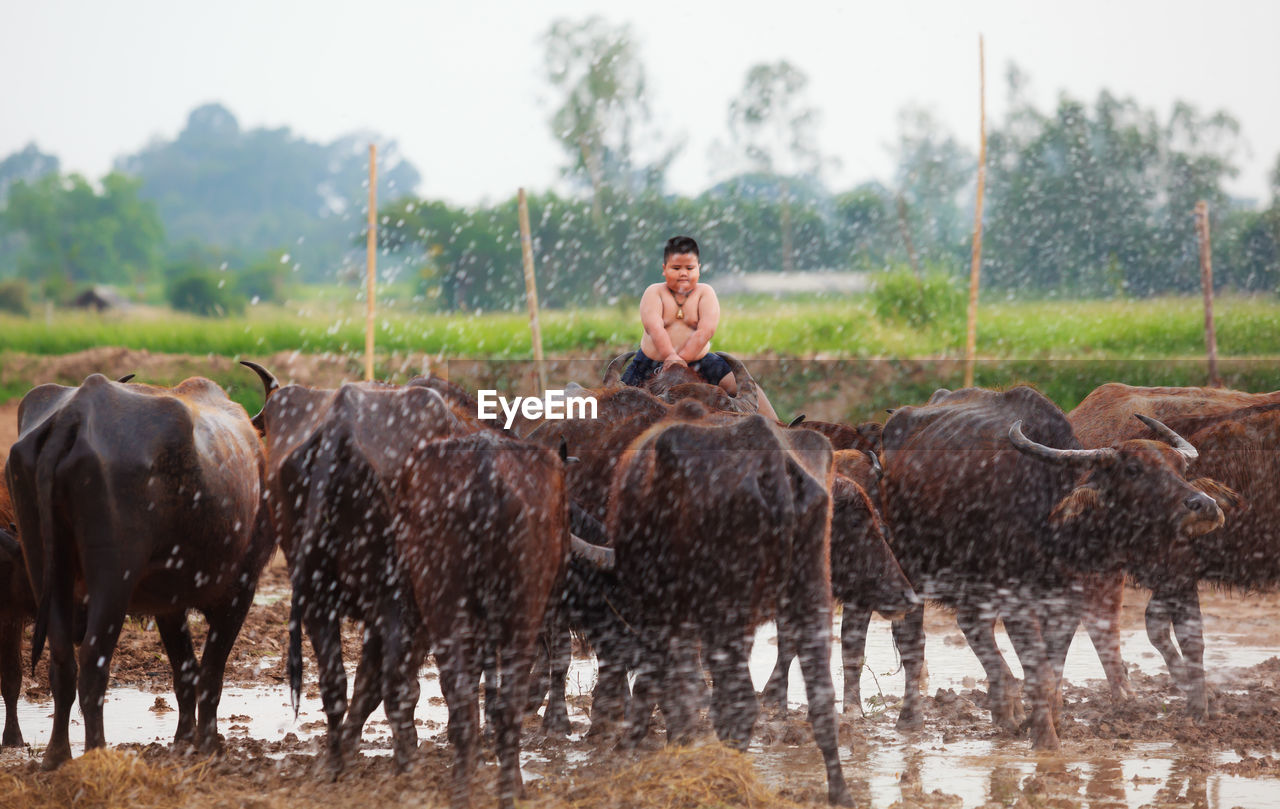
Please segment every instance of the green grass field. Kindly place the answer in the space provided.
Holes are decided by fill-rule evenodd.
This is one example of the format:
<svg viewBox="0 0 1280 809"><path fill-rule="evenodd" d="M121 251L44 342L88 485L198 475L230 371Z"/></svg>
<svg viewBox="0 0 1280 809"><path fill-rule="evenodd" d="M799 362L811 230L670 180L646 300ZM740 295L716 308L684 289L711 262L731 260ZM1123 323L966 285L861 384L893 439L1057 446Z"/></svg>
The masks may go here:
<svg viewBox="0 0 1280 809"><path fill-rule="evenodd" d="M297 350L307 353L363 353L365 318L359 304L344 305L331 301L310 301L297 307L258 306L242 317L209 319L156 310L128 315L56 311L51 318L0 316L0 349L35 354L63 354L106 344L164 353L251 355ZM1203 355L1203 315L1198 297L1127 301L1079 301L983 304L979 313L978 355L996 358L1159 358ZM935 325L920 330L874 318L864 298L837 300L773 301L765 299L727 300L715 347L747 357L763 355L796 357L889 358L958 356L963 350L964 322ZM379 314L376 337L379 352L421 351L448 357L524 359L532 356L527 316L513 313L457 314L414 314L395 309ZM603 353L637 343L641 330L633 309L603 308L542 312L543 345L548 355L591 352ZM1280 302L1273 298L1223 297L1216 304L1219 352L1223 356L1280 355Z"/></svg>
<svg viewBox="0 0 1280 809"><path fill-rule="evenodd" d="M782 414L793 414L826 395L849 400L847 419L872 417L881 408L925 399L937 386L959 387L964 338L964 322L941 323L918 329L875 317L866 298L777 300L758 298L725 300L715 347L739 355L764 379ZM1205 383L1203 316L1199 297L1133 301L992 302L979 308L977 383L996 387L1030 380L1064 408L1070 408L1099 383L1116 380L1145 385L1192 385ZM207 319L151 309L108 315L63 311L29 317L0 316L0 402L18 398L36 381L6 370L5 351L31 355L64 354L101 346L119 346L161 354L261 358L283 351L351 358L351 367L359 369L364 347L363 305L329 296L314 296L291 306L256 306L241 318ZM387 358L421 351L445 359L527 360L532 356L527 317L523 313L415 314L401 304L386 309L376 322L380 372ZM1228 297L1216 301L1218 342L1226 384L1243 389L1270 390L1280 387L1280 299ZM633 305L542 313L543 344L547 356L604 358L636 346L641 332ZM260 393L239 368L225 378L209 373L250 410L260 405ZM837 390L827 380L868 379L860 391ZM507 378L487 380L501 387Z"/></svg>

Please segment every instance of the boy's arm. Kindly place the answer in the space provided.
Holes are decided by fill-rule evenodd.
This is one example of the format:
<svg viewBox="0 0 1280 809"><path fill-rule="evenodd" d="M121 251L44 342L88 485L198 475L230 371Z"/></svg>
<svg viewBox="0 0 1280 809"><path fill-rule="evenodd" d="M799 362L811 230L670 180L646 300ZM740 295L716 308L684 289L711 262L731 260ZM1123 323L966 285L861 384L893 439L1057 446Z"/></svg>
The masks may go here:
<svg viewBox="0 0 1280 809"><path fill-rule="evenodd" d="M652 341L659 357L653 359L661 359L664 363L674 356L678 356L664 325L662 317L662 302L660 296L654 288L650 287L643 293L639 308L643 328Z"/></svg>
<svg viewBox="0 0 1280 809"><path fill-rule="evenodd" d="M678 355L687 362L692 361L697 358L711 340L717 328L720 315L720 309L715 292L710 286L706 286L699 301L698 322L698 327L686 340L678 351Z"/></svg>

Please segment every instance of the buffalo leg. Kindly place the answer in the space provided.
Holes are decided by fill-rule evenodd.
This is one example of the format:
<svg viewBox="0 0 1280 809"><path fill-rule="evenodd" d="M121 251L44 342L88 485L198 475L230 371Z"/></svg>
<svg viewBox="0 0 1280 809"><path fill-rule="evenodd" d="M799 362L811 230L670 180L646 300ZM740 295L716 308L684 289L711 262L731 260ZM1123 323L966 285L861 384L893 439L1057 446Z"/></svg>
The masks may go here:
<svg viewBox="0 0 1280 809"><path fill-rule="evenodd" d="M126 613L129 593L121 587L118 579L113 583L106 582L106 575L101 567L95 574L86 570L87 590L98 597L90 602L86 625L86 637L80 648L79 657L78 697L84 722L86 750L106 746L103 712L111 661Z"/></svg>
<svg viewBox="0 0 1280 809"><path fill-rule="evenodd" d="M903 665L905 682L903 701L897 723L898 730L917 730L923 726L923 719L920 684L923 673L925 637L924 632L924 606L920 605L910 609L901 620L893 622L892 627L894 639Z"/></svg>
<svg viewBox="0 0 1280 809"><path fill-rule="evenodd" d="M843 683L843 714L848 715L855 713L859 716L864 715L861 699L860 681L865 661L866 640L873 610L844 603L841 624L841 640Z"/></svg>
<svg viewBox="0 0 1280 809"><path fill-rule="evenodd" d="M1056 695L1053 691L1054 679L1040 622L1032 612L1034 605L1028 604L1016 607L1003 616L1006 630L1022 665L1031 707L1030 729L1033 750L1056 750L1060 745L1052 719L1052 707L1056 700Z"/></svg>
<svg viewBox="0 0 1280 809"><path fill-rule="evenodd" d="M745 753L758 713L757 702L748 667L750 642L744 633L728 632L718 639L709 656L714 685L711 708L711 717L719 739L727 745Z"/></svg>
<svg viewBox="0 0 1280 809"><path fill-rule="evenodd" d="M1173 629L1185 661L1184 674L1188 716L1201 721L1207 716L1208 710L1203 660L1204 652L1203 625L1198 594L1193 587L1184 597L1174 614Z"/></svg>
<svg viewBox="0 0 1280 809"><path fill-rule="evenodd" d="M1120 649L1120 617L1123 600L1124 575L1120 574L1112 576L1086 577L1086 599L1084 605L1083 622L1097 653L1110 686L1113 699L1132 698L1134 694Z"/></svg>
<svg viewBox="0 0 1280 809"><path fill-rule="evenodd" d="M477 689L480 675L479 666L471 661L477 652L468 648L474 641L463 637L447 644L436 653L441 688L448 707L447 735L454 748L454 762L451 805L455 809L466 809L470 803L471 778L476 766L478 733L480 720Z"/></svg>
<svg viewBox="0 0 1280 809"><path fill-rule="evenodd" d="M593 696L590 713L591 724L588 735L594 737L607 737L616 732L630 714L627 678L627 663L630 643L640 643L637 639L624 640L604 633L593 644L596 651L598 674ZM634 694L629 699L634 702Z"/></svg>
<svg viewBox="0 0 1280 809"><path fill-rule="evenodd" d="M351 700L342 726L341 743L344 757L354 757L358 752L363 726L382 700L383 682L383 647L381 634L371 626L366 626L362 638L361 657L357 667Z"/></svg>
<svg viewBox="0 0 1280 809"><path fill-rule="evenodd" d="M548 688L542 727L545 734L567 736L571 730L565 698L566 681L572 658L572 638L567 628L557 627L554 631L543 635L551 642L543 644L548 660Z"/></svg>
<svg viewBox="0 0 1280 809"><path fill-rule="evenodd" d="M1171 626L1174 620L1175 604L1153 594L1147 605L1144 615L1146 631L1150 642L1161 654L1173 680L1179 688L1185 688L1186 678L1186 668L1181 654L1174 642L1170 632Z"/></svg>
<svg viewBox="0 0 1280 809"><path fill-rule="evenodd" d="M786 716L788 709L788 692L790 668L795 655L793 642L779 625L777 633L777 657L775 666L762 692L761 701L767 706Z"/></svg>
<svg viewBox="0 0 1280 809"><path fill-rule="evenodd" d="M71 628L65 616L60 615L56 602L52 608L49 623L48 638L50 655L49 670L50 686L54 700L54 720L51 734L42 763L44 770L53 770L72 757L68 733L71 709L76 697L77 664L70 634Z"/></svg>
<svg viewBox="0 0 1280 809"><path fill-rule="evenodd" d="M377 629L383 636L383 649L385 653L381 676L383 701L392 730L395 764L398 771L403 772L409 768L417 748L417 732L414 723L414 713L420 690L417 678L417 668L410 631L401 615L394 610L384 617Z"/></svg>
<svg viewBox="0 0 1280 809"><path fill-rule="evenodd" d="M658 704L661 690L667 679L668 658L671 636L670 632L650 630L644 644L646 652L644 660L637 665L630 702L627 711L626 745L635 748L648 734L653 713Z"/></svg>
<svg viewBox="0 0 1280 809"><path fill-rule="evenodd" d="M24 742L17 715L17 704L21 690L22 672L21 646L23 622L19 617L0 618L0 688L5 706L5 721L2 740L3 746L22 746Z"/></svg>
<svg viewBox="0 0 1280 809"><path fill-rule="evenodd" d="M697 691L702 680L701 667L695 639L696 635L690 627L684 627L671 642L667 652L667 663L661 683L661 704L667 730L668 744L685 745L691 743L696 713ZM754 705L754 690L751 698Z"/></svg>
<svg viewBox="0 0 1280 809"><path fill-rule="evenodd" d="M331 616L328 606L313 603L304 618L319 670L319 682L322 702L328 726L326 758L322 766L334 777L343 769L342 748L343 719L347 708L347 685L341 650L340 625L336 617Z"/></svg>
<svg viewBox="0 0 1280 809"><path fill-rule="evenodd" d="M500 646L500 674L492 712L496 752L499 764L499 804L502 809L514 809L514 801L525 797L519 761L521 729L524 705L526 700L535 638L527 635L523 638L518 631L515 637Z"/></svg>
<svg viewBox="0 0 1280 809"><path fill-rule="evenodd" d="M220 702L227 661L249 610L256 585L256 575L247 590L242 590L226 607L204 611L209 629L201 655L200 676L198 683L198 716L196 732L198 749L204 753L216 752L221 746L217 728L217 713Z"/></svg>
<svg viewBox="0 0 1280 809"><path fill-rule="evenodd" d="M156 624L173 672L175 694L179 712L175 743L195 745L198 666L185 612L155 616Z"/></svg>
<svg viewBox="0 0 1280 809"><path fill-rule="evenodd" d="M1016 734L1020 729L1024 716L1016 679L996 644L994 628L995 618L990 615L983 615L980 609L967 605L957 611L957 621L971 649L978 658L988 679L989 689L988 697L993 723L1002 730Z"/></svg>
<svg viewBox="0 0 1280 809"><path fill-rule="evenodd" d="M805 684L809 718L817 745L823 756L827 774L829 803L852 807L853 801L842 772L839 759L834 687L831 678L831 617L828 604L829 592L818 598L795 601L797 614L790 616L797 628L797 651Z"/></svg>

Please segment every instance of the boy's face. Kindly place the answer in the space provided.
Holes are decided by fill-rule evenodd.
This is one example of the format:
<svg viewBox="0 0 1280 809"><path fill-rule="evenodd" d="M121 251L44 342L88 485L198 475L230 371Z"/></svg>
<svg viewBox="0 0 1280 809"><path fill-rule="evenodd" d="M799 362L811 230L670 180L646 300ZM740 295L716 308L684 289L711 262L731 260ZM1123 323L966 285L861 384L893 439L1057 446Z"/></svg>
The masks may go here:
<svg viewBox="0 0 1280 809"><path fill-rule="evenodd" d="M685 294L693 291L698 282L700 269L699 258L693 253L677 253L668 257L663 265L663 274L668 288L679 294Z"/></svg>

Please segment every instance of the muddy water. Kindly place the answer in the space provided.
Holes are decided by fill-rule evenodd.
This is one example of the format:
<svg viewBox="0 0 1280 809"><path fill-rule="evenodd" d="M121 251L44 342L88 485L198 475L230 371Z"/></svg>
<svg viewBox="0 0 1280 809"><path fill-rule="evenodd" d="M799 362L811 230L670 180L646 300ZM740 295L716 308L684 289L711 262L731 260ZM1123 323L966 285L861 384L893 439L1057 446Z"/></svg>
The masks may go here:
<svg viewBox="0 0 1280 809"><path fill-rule="evenodd" d="M904 684L887 622L875 619L868 637L867 666L861 674L863 698L874 698L867 718L842 722L841 753L845 772L861 804L883 809L901 801L903 806L970 807L1011 804L1097 807L1187 806L1202 807L1280 807L1280 757L1271 736L1237 742L1227 737L1189 745L1171 738L1149 739L1133 734L1134 722L1105 734L1090 726L1089 705L1109 701L1100 665L1085 632L1080 632L1067 660L1066 679L1076 690L1068 695L1068 723L1061 753L1034 756L1025 740L998 737L982 707L983 671L951 620L936 613L930 619L926 650L929 672L926 730L907 736L892 727ZM231 748L255 740L269 744L261 755L316 751L324 731L324 716L312 687L295 719L284 685L228 685L220 711L220 727ZM800 800L820 800L825 794L822 763L798 711L788 719L763 716L750 750L761 776L788 796ZM1259 676L1247 672L1278 654L1274 636L1252 625L1253 614L1234 615L1211 640L1205 666L1221 694L1247 693ZM168 744L176 723L172 692L152 684L151 688L113 686L105 704L108 741L113 744ZM1123 650L1135 676L1155 695L1134 710L1175 711L1177 701L1159 658L1139 629L1123 630ZM550 775L602 754L580 738L588 723L577 702L570 700L575 736L548 752L534 739L527 740L524 758L527 779ZM443 746L447 713L433 670L426 669L417 714L422 740ZM19 717L34 755L48 742L52 702L34 693L22 698ZM775 648L772 626L759 631L750 666L757 688L762 687L774 664ZM387 755L390 741L388 725L379 711L364 730L365 755ZM576 659L568 681L570 695L588 695L595 681L594 662ZM790 697L794 708L804 706L803 683L796 665L792 670ZM76 711L72 728L73 749L80 754L84 734ZM1016 674L1020 673L1005 635L997 637ZM832 659L836 694L843 692L838 660ZM29 754L8 751L0 763L11 763ZM278 665L276 658L263 658L258 664L264 672Z"/></svg>

